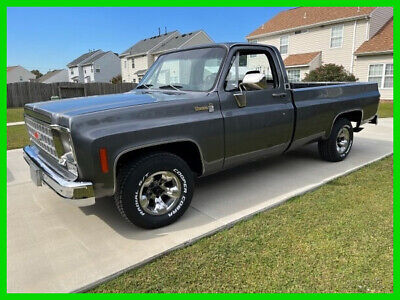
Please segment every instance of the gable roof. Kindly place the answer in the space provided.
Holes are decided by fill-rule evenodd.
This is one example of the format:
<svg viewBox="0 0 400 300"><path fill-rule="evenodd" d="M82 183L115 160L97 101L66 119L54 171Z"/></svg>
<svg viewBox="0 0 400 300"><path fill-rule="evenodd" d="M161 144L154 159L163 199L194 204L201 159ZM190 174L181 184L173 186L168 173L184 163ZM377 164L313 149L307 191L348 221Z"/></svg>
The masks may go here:
<svg viewBox="0 0 400 300"><path fill-rule="evenodd" d="M309 52L311 53L306 53L290 55L284 60L284 65L287 66L293 66L308 65L314 59L319 55L322 53L320 52Z"/></svg>
<svg viewBox="0 0 400 300"><path fill-rule="evenodd" d="M7 66L7 72L8 72L12 70L18 66Z"/></svg>
<svg viewBox="0 0 400 300"><path fill-rule="evenodd" d="M260 35L303 27L326 22L337 21L350 18L359 18L369 16L376 7L299 7L281 12L248 35L247 37L254 37Z"/></svg>
<svg viewBox="0 0 400 300"><path fill-rule="evenodd" d="M83 54L66 65L69 67L72 67L77 65L81 63L92 56L101 52L104 52L101 50L97 50L93 51L90 51L86 53Z"/></svg>
<svg viewBox="0 0 400 300"><path fill-rule="evenodd" d="M94 55L93 55L81 62L81 65L87 65L91 64L97 60L102 57L106 54L112 51L108 51L106 52L100 52Z"/></svg>
<svg viewBox="0 0 400 300"><path fill-rule="evenodd" d="M181 34L177 31L172 31L158 36L154 36L149 38L144 39L138 42L120 54L120 58L122 56L140 54L144 54L146 53L165 40L176 34Z"/></svg>
<svg viewBox="0 0 400 300"><path fill-rule="evenodd" d="M65 70L63 69L59 69L61 70L56 70L50 71L45 74L36 80L38 82L43 82L47 80L61 72Z"/></svg>
<svg viewBox="0 0 400 300"><path fill-rule="evenodd" d="M393 16L370 40L366 41L356 50L355 54L357 55L364 54L368 54L384 52L393 52Z"/></svg>
<svg viewBox="0 0 400 300"><path fill-rule="evenodd" d="M157 52L157 53L179 48L192 38L197 34L201 32L203 30L198 30L196 31L187 33L173 37L162 44L161 45L161 46L154 51Z"/></svg>

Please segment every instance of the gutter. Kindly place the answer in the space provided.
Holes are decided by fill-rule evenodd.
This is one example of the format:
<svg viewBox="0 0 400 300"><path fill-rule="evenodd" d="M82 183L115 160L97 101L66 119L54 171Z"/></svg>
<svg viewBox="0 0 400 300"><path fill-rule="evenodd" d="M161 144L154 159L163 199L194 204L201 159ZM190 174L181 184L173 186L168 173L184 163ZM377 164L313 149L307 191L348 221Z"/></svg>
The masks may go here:
<svg viewBox="0 0 400 300"><path fill-rule="evenodd" d="M356 56L367 56L378 55L389 54L393 54L393 50L386 50L382 51L373 51L369 52L355 53Z"/></svg>

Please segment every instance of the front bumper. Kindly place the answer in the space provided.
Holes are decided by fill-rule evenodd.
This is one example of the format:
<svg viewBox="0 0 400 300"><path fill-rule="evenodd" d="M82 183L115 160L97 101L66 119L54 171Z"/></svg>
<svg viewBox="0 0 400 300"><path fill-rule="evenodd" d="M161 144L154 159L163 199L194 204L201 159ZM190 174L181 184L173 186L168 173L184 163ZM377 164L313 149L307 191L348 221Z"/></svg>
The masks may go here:
<svg viewBox="0 0 400 300"><path fill-rule="evenodd" d="M50 168L45 164L38 154L36 147L26 146L23 150L23 154L24 158L30 167L31 179L37 186L41 186L43 182L55 191L57 194L78 206L84 206L93 205L95 201L93 185L91 182L82 182L68 181Z"/></svg>

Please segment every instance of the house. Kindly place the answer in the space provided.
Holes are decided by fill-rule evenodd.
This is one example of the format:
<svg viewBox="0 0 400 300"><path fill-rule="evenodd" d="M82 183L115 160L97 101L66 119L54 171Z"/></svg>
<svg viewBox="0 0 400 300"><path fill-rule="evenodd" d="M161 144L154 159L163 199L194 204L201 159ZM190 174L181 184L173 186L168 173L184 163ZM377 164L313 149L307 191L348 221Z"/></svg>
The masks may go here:
<svg viewBox="0 0 400 300"><path fill-rule="evenodd" d="M97 50L93 51L90 51L80 56L71 62L67 65L68 69L69 81L72 82L86 83L93 82L110 82L112 78L120 74L120 60L117 54L111 51L105 52L101 50Z"/></svg>
<svg viewBox="0 0 400 300"><path fill-rule="evenodd" d="M37 77L35 75L26 69L21 66L17 65L19 66L8 66L7 69L7 84L9 83L24 82L28 82L33 80Z"/></svg>
<svg viewBox="0 0 400 300"><path fill-rule="evenodd" d="M355 52L366 42L372 39L381 32L382 27L393 17L393 7L299 7L281 12L245 37L248 41L254 43L269 44L277 47L281 52L291 80L302 80L305 74L323 64L332 63L344 66L346 70L352 73L357 73L356 77L363 81L369 79L367 74L357 72L357 63L362 55Z"/></svg>
<svg viewBox="0 0 400 300"><path fill-rule="evenodd" d="M66 69L59 69L61 70L56 70L50 71L45 74L36 80L37 82L44 83L50 83L63 82L67 82L69 81L68 72Z"/></svg>
<svg viewBox="0 0 400 300"><path fill-rule="evenodd" d="M160 55L171 50L208 43L212 43L214 41L202 30L198 30L190 33L182 34L178 31L174 31L144 39L135 44L120 55L121 61L121 73L123 82L139 82L149 68Z"/></svg>
<svg viewBox="0 0 400 300"><path fill-rule="evenodd" d="M393 100L393 17L369 40L364 42L355 52L356 58L354 73L357 78L361 81L377 82L380 89L381 99L388 100Z"/></svg>

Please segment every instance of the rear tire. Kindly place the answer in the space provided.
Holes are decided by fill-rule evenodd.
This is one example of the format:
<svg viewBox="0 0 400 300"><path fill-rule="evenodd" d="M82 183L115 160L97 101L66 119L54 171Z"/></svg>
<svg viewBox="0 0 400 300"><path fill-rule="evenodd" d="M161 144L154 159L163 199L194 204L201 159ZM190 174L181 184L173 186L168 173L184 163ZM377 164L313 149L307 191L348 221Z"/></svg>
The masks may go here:
<svg viewBox="0 0 400 300"><path fill-rule="evenodd" d="M121 168L117 177L117 189L114 197L117 208L123 217L130 222L140 227L148 229L163 227L174 222L182 216L189 206L192 198L194 187L194 177L191 170L184 160L173 154L165 152L159 152L143 156Z"/></svg>
<svg viewBox="0 0 400 300"><path fill-rule="evenodd" d="M353 141L353 128L351 123L348 119L340 118L334 124L330 135L328 139L319 141L318 144L319 153L322 159L332 162L336 162L344 160L348 155L352 147Z"/></svg>

